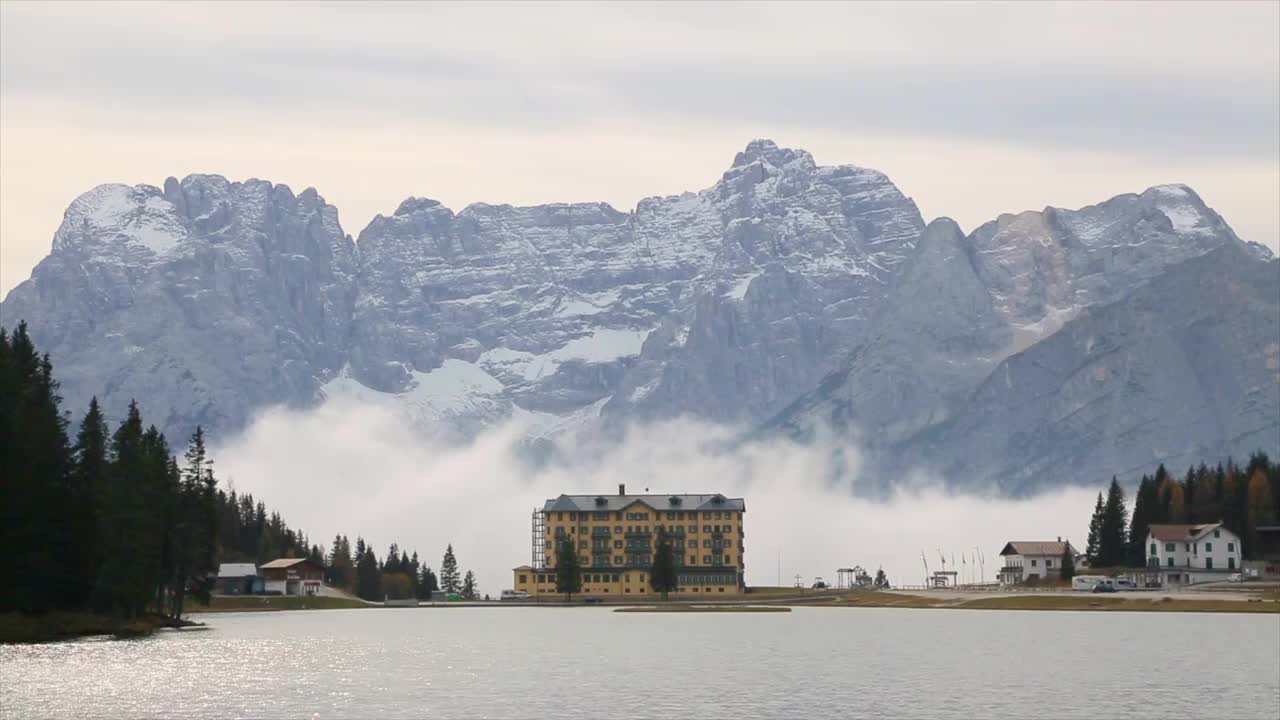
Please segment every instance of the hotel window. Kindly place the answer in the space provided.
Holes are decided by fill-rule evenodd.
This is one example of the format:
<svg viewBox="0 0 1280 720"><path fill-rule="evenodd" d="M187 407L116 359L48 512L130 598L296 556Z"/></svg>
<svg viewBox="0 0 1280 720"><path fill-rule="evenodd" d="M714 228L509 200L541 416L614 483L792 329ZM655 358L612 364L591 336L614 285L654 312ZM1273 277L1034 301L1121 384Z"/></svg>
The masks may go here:
<svg viewBox="0 0 1280 720"><path fill-rule="evenodd" d="M722 519L722 513L720 512L715 512L714 515L714 519Z"/></svg>
<svg viewBox="0 0 1280 720"><path fill-rule="evenodd" d="M1150 548L1150 554L1155 555L1157 552L1157 544L1155 543L1151 543Z"/></svg>
<svg viewBox="0 0 1280 720"><path fill-rule="evenodd" d="M729 539L727 539L723 541L723 547L727 548L731 547L732 541Z"/></svg>
<svg viewBox="0 0 1280 720"><path fill-rule="evenodd" d="M1205 549L1206 553L1208 553L1212 552L1212 543L1210 542L1206 542L1206 546Z"/></svg>
<svg viewBox="0 0 1280 720"><path fill-rule="evenodd" d="M711 556L706 554L703 558L704 565L705 564L710 564L711 562Z"/></svg>
<svg viewBox="0 0 1280 720"><path fill-rule="evenodd" d="M1033 559L1031 561L1031 567L1036 567L1039 560Z"/></svg>
<svg viewBox="0 0 1280 720"><path fill-rule="evenodd" d="M693 525L689 526L688 531L691 534L695 534L697 531L697 527L696 525Z"/></svg>
<svg viewBox="0 0 1280 720"><path fill-rule="evenodd" d="M623 530L622 526L615 526L614 531L615 534L620 534L624 531Z"/></svg>
<svg viewBox="0 0 1280 720"><path fill-rule="evenodd" d="M711 527L710 525L704 525L703 527L703 531L704 533L708 533L712 532Z"/></svg>
<svg viewBox="0 0 1280 720"><path fill-rule="evenodd" d="M703 543L703 547L706 548L710 548L711 546L711 540L707 539L704 539Z"/></svg>
<svg viewBox="0 0 1280 720"><path fill-rule="evenodd" d="M689 563L692 564L696 564L697 560L695 555L690 555L689 558Z"/></svg>
<svg viewBox="0 0 1280 720"><path fill-rule="evenodd" d="M730 562L731 560L731 555L727 555L727 554L723 557L725 558L725 562Z"/></svg>
<svg viewBox="0 0 1280 720"><path fill-rule="evenodd" d="M1185 543L1185 551L1190 553L1191 549L1191 544L1189 543Z"/></svg>
<svg viewBox="0 0 1280 720"><path fill-rule="evenodd" d="M523 574L519 576L519 581L517 581L521 584L526 584L527 582L527 576Z"/></svg>
<svg viewBox="0 0 1280 720"><path fill-rule="evenodd" d="M1175 544L1170 542L1165 544L1165 552L1175 552Z"/></svg>
<svg viewBox="0 0 1280 720"><path fill-rule="evenodd" d="M674 520L675 518L675 513L673 512L667 512L666 515L666 519L669 520Z"/></svg>
<svg viewBox="0 0 1280 720"><path fill-rule="evenodd" d="M577 519L577 513L571 512L570 511L569 517L570 521L573 521Z"/></svg>
<svg viewBox="0 0 1280 720"><path fill-rule="evenodd" d="M619 565L623 564L623 557L621 556L615 556L614 559L614 563L615 565Z"/></svg>
<svg viewBox="0 0 1280 720"><path fill-rule="evenodd" d="M1168 558L1167 559L1167 566L1169 567L1173 567L1174 565L1174 558L1170 557Z"/></svg>
<svg viewBox="0 0 1280 720"><path fill-rule="evenodd" d="M1214 530L1214 537L1216 538L1220 537L1220 530Z"/></svg>
<svg viewBox="0 0 1280 720"><path fill-rule="evenodd" d="M615 540L613 545L615 549L621 549L623 546L623 542L620 540Z"/></svg>
<svg viewBox="0 0 1280 720"><path fill-rule="evenodd" d="M676 512L677 518L675 519L679 520L683 520L684 518L684 512Z"/></svg>
<svg viewBox="0 0 1280 720"><path fill-rule="evenodd" d="M579 548L582 549L589 547L589 542L586 540L582 540L580 541L579 542Z"/></svg>
<svg viewBox="0 0 1280 720"><path fill-rule="evenodd" d="M723 587L719 587L718 590L720 592L724 592L725 590L725 588Z"/></svg>
<svg viewBox="0 0 1280 720"><path fill-rule="evenodd" d="M1227 551L1230 552L1234 552L1234 543L1230 542L1227 545Z"/></svg>
<svg viewBox="0 0 1280 720"><path fill-rule="evenodd" d="M557 521L563 521L564 517L563 518L564 514L563 512L559 512L558 514L557 512Z"/></svg>

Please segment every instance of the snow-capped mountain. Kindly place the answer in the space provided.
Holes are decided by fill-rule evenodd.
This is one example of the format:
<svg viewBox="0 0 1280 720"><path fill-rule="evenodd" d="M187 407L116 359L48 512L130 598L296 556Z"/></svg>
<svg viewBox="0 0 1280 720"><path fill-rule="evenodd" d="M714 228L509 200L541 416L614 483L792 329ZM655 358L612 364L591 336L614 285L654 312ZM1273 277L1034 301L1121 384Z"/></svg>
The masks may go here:
<svg viewBox="0 0 1280 720"><path fill-rule="evenodd" d="M1173 265L1228 245L1262 261L1270 251L1242 241L1189 187L1166 185L1078 210L1054 209L1002 216L967 235L944 218L926 226L914 203L880 172L852 166L820 167L810 154L758 139L747 146L718 181L703 191L644 199L629 213L598 203L521 206L474 204L456 212L431 199L408 198L389 216L378 216L353 241L339 226L337 211L310 188L296 196L286 186L197 175L153 186L102 185L76 199L68 209L48 257L0 304L0 323L28 320L36 340L54 356L67 406L77 413L95 393L115 416L133 398L170 433L186 433L198 423L223 436L245 427L255 412L277 404L305 407L343 396L395 407L426 433L463 440L509 417L522 419L534 437L684 415L798 433L816 422L832 423L887 451L947 421L1006 358L1036 345L1090 307L1118 301Z"/></svg>

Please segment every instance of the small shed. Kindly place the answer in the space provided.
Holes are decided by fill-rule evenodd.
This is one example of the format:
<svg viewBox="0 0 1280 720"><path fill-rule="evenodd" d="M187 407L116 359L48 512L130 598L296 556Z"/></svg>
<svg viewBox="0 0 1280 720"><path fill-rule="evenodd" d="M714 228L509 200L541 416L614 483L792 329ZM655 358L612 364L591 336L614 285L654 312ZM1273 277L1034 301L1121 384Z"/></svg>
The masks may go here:
<svg viewBox="0 0 1280 720"><path fill-rule="evenodd" d="M219 565L214 593L222 595L237 595L260 594L265 590L264 579L259 573L255 563L223 563Z"/></svg>

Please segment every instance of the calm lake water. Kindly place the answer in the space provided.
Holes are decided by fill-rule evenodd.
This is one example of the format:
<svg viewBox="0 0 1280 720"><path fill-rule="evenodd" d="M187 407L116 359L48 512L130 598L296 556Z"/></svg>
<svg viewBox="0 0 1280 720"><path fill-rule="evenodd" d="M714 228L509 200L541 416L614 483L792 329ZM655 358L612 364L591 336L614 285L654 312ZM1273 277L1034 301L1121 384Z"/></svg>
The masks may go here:
<svg viewBox="0 0 1280 720"><path fill-rule="evenodd" d="M1026 612L847 608L798 609L788 614L617 614L606 608L488 608L317 611L203 616L211 630L171 632L136 641L90 640L30 646L0 646L0 717L366 717L630 717L713 718L830 716L899 717L1280 718L1280 617L1270 615Z"/></svg>

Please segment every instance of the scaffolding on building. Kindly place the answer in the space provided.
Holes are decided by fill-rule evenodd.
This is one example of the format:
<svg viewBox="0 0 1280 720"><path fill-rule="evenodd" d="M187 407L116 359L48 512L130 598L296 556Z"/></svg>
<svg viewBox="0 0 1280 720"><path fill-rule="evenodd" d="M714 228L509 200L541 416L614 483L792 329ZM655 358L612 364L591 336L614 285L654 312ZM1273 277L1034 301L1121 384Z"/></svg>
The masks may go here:
<svg viewBox="0 0 1280 720"><path fill-rule="evenodd" d="M545 516L540 509L535 509L532 514L532 559L531 566L535 569L541 569L545 568L546 537Z"/></svg>

